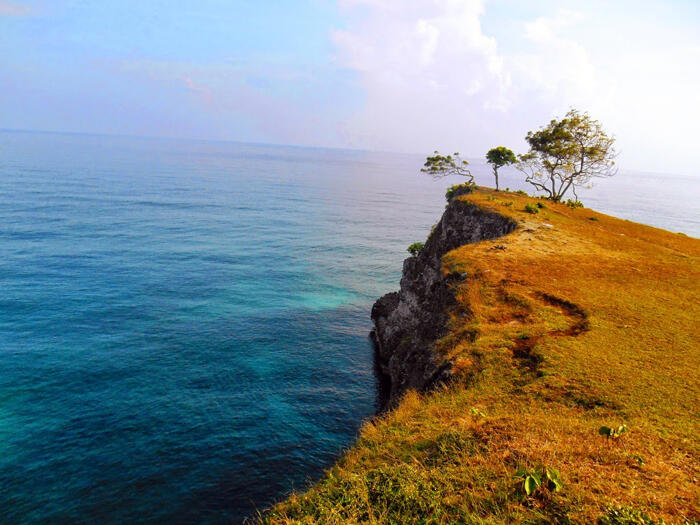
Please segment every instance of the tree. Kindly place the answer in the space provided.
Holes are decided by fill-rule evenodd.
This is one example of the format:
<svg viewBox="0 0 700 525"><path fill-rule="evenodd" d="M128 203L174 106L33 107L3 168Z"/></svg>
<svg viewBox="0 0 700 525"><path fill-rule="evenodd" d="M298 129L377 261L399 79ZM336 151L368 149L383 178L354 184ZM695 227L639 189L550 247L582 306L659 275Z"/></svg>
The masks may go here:
<svg viewBox="0 0 700 525"><path fill-rule="evenodd" d="M513 151L503 146L499 146L489 150L486 155L487 162L492 165L496 186L496 190L499 190L498 169L506 165L516 163L517 159Z"/></svg>
<svg viewBox="0 0 700 525"><path fill-rule="evenodd" d="M520 156L516 167L526 175L526 180L538 190L542 191L552 200L559 202L570 188L578 202L577 187L588 185L593 178L613 176L616 172L615 161L614 138L607 135L598 121L594 120L586 113L571 109L561 121L554 119L546 126L535 132L528 132L526 139L530 147L528 153Z"/></svg>
<svg viewBox="0 0 700 525"><path fill-rule="evenodd" d="M457 151L453 155L441 156L438 151L435 151L433 156L428 156L421 172L429 174L434 178L440 178L451 175L457 175L466 177L468 183L473 183L473 176L468 168L468 161L460 159L460 155Z"/></svg>

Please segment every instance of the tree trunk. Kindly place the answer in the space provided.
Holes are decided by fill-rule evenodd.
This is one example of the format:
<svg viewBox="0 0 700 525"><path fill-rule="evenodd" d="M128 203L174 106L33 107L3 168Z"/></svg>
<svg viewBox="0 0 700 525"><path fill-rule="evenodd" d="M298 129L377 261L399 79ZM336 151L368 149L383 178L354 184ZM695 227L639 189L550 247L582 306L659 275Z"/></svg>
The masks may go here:
<svg viewBox="0 0 700 525"><path fill-rule="evenodd" d="M557 197L556 189L555 180L553 175L550 175L551 184L552 188L552 200L556 201L560 200Z"/></svg>
<svg viewBox="0 0 700 525"><path fill-rule="evenodd" d="M496 166L494 164L493 169L493 170L495 178L495 187L497 191L499 190L499 186L498 171Z"/></svg>

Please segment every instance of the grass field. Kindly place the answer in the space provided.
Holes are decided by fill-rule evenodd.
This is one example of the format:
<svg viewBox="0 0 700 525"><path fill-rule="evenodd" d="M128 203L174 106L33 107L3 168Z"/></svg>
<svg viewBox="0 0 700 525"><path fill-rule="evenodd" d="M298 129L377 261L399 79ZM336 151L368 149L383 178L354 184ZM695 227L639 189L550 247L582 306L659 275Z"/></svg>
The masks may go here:
<svg viewBox="0 0 700 525"><path fill-rule="evenodd" d="M460 247L443 257L443 272L460 272L466 277L455 290L457 305L451 313L450 333L436 343L436 350L451 358L461 378L447 388L428 394L409 392L392 412L365 424L356 443L321 481L304 493L294 494L262 517L264 523L446 523L695 523L700 517L700 240L521 194L481 189L461 199L518 220L517 231L498 239ZM617 438L599 434L601 426L617 429L623 424L628 429ZM547 468L560 487L546 477Z"/></svg>

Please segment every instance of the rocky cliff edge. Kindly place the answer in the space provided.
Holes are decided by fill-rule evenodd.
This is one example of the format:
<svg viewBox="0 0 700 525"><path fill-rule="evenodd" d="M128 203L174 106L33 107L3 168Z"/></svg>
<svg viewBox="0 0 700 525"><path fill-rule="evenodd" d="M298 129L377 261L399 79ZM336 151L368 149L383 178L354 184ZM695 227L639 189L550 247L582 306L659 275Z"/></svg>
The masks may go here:
<svg viewBox="0 0 700 525"><path fill-rule="evenodd" d="M433 348L434 343L446 334L450 309L455 303L453 291L454 286L463 276L443 270L442 259L445 254L460 246L506 235L515 229L516 221L454 197L447 206L441 219L432 231L420 253L405 260L399 291L390 293L380 298L373 306L371 316L375 326L374 334L377 366L386 384L387 398L384 405L392 407L408 389L426 390L451 379L451 363L440 356Z"/></svg>

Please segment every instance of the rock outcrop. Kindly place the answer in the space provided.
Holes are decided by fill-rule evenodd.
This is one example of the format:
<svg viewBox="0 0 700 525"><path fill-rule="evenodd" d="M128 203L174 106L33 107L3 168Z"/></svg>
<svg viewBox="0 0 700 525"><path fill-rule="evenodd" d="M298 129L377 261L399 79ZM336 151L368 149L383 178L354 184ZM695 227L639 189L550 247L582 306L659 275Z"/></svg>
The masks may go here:
<svg viewBox="0 0 700 525"><path fill-rule="evenodd" d="M449 274L445 276L442 270L442 257L450 251L462 245L499 237L512 232L517 225L514 221L495 213L487 211L467 202L455 198L449 204L419 254L404 261L400 291L387 294L374 303L371 316L375 326L376 357L377 367L386 386L385 406L391 406L409 389L426 390L448 380L451 375L451 364L433 351L433 343L446 334L450 308L454 303L453 285L462 277Z"/></svg>

